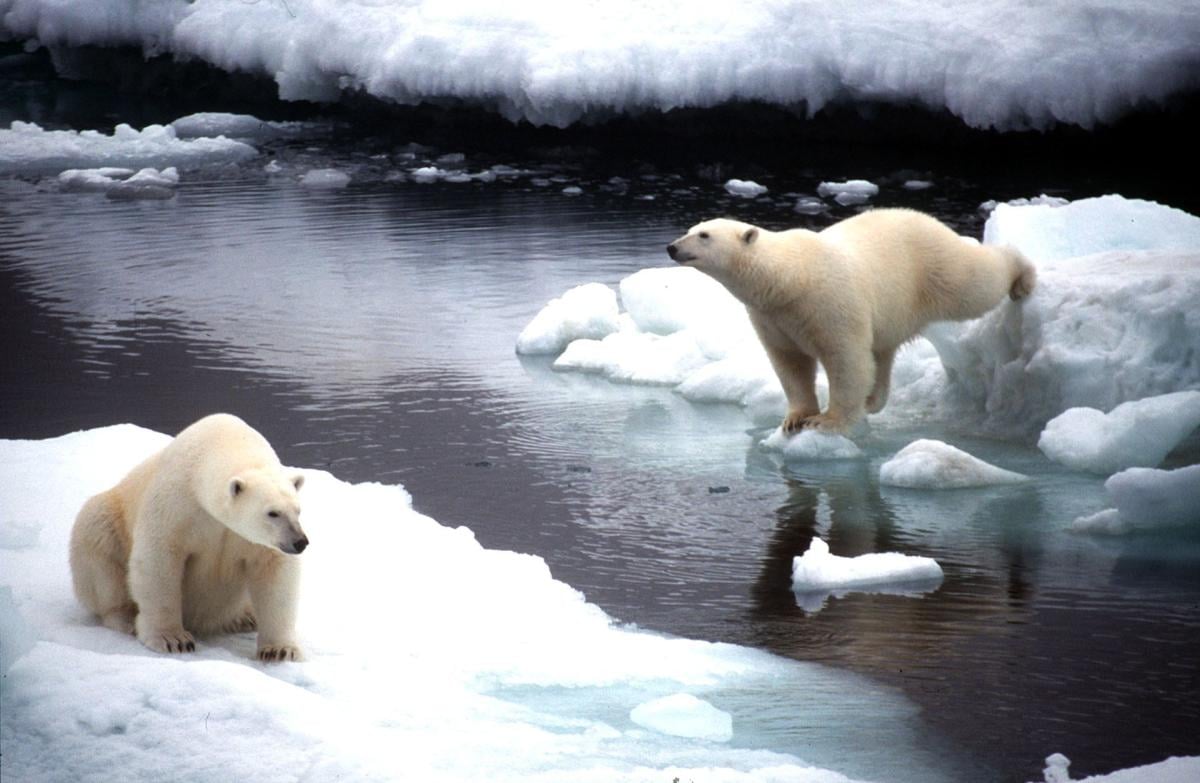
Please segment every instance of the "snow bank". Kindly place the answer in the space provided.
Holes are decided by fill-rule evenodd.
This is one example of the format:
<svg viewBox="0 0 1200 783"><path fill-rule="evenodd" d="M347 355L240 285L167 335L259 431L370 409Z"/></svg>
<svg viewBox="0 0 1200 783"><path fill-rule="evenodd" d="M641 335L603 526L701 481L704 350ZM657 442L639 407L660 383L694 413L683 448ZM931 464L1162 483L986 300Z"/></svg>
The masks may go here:
<svg viewBox="0 0 1200 783"><path fill-rule="evenodd" d="M1116 507L1092 515L1078 518L1072 522L1071 529L1076 532L1121 534L1136 530L1177 527L1200 524L1200 464L1172 470L1161 470L1149 468L1131 468L1111 476L1105 483L1106 494Z"/></svg>
<svg viewBox="0 0 1200 783"><path fill-rule="evenodd" d="M880 467L880 484L898 487L932 489L948 489L974 487L1021 482L1027 480L1026 476L991 465L953 446L937 440L921 439L909 444Z"/></svg>
<svg viewBox="0 0 1200 783"><path fill-rule="evenodd" d="M727 713L718 709L708 702L686 693L678 693L640 704L631 711L630 719L639 726L671 736L694 738L726 743L733 737L732 717Z"/></svg>
<svg viewBox="0 0 1200 783"><path fill-rule="evenodd" d="M1182 441L1200 426L1200 391L1183 391L1120 404L1106 414L1093 408L1082 407L1069 409L1048 422L1039 439L1038 446L1046 456L1073 469L1103 474L1111 474L1129 467L1155 467Z"/></svg>
<svg viewBox="0 0 1200 783"><path fill-rule="evenodd" d="M444 2L377 3L372 0L294 0L266 3L173 0L148 5L138 0L0 0L0 33L53 46L138 46L148 54L170 53L275 79L284 100L330 100L349 89L404 104L457 99L488 107L511 119L563 126L590 115L712 106L733 100L763 102L815 111L837 101L878 101L946 110L974 127L1045 128L1062 122L1091 128L1200 85L1200 11L1185 3L1116 6L1099 0L1034 6L1015 0L984 4L932 4L915 0L869 5L820 2L798 7L762 0L738 4L701 0L683 12L670 0L579 4Z"/></svg>
<svg viewBox="0 0 1200 783"><path fill-rule="evenodd" d="M0 129L0 174L56 174L68 169L121 168L125 169L187 167L242 161L258 154L254 148L242 142L221 137L213 138L179 139L171 126L151 125L139 131L126 124L118 124L110 136L93 130L75 131L48 131L33 123L13 122L8 130Z"/></svg>
<svg viewBox="0 0 1200 783"><path fill-rule="evenodd" d="M575 590L554 579L540 557L483 549L467 528L449 529L412 510L410 496L399 486L342 483L326 472L308 471L303 495L305 527L313 543L305 553L299 632L309 658L305 663L265 665L255 661L253 633L200 639L197 653L177 657L152 654L133 639L99 626L74 600L66 554L72 519L86 497L111 485L169 438L128 424L41 441L0 441L0 649L6 674L0 718L5 780L104 781L118 768L128 781L227 779L232 768L242 780L605 781L662 781L677 778L743 782L786 779L828 783L847 779L776 752L752 749L754 738L737 728L738 748L680 736L697 720L708 737L728 739L719 711L660 697L696 691L719 703L741 704L747 730L757 721L747 693L812 692L815 679L842 675L730 645L665 638L619 626ZM633 713L655 730L640 730Z"/></svg>

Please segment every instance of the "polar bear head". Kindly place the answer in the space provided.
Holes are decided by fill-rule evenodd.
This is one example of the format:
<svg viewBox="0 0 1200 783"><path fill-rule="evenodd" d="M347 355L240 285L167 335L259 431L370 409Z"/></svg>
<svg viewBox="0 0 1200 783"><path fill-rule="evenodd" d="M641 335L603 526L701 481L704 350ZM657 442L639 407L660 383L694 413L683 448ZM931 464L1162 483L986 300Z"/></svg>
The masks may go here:
<svg viewBox="0 0 1200 783"><path fill-rule="evenodd" d="M288 475L281 471L268 468L256 468L243 471L230 478L226 486L227 498L221 520L229 529L251 542L278 549L287 554L300 554L308 545L308 540L300 525L300 506L297 492L305 480L301 474Z"/></svg>
<svg viewBox="0 0 1200 783"><path fill-rule="evenodd" d="M721 218L703 222L694 226L684 235L667 246L668 255L679 264L693 267L719 279L725 277L759 238L760 230L755 226L735 220Z"/></svg>

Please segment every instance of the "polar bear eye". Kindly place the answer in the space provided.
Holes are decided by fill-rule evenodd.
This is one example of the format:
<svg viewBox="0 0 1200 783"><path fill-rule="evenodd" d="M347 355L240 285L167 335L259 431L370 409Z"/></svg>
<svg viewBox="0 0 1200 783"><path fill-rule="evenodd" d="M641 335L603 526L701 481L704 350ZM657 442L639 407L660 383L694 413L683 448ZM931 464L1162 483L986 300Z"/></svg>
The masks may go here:
<svg viewBox="0 0 1200 783"><path fill-rule="evenodd" d="M705 240L709 239L709 233L707 232L702 231L698 235L700 239Z"/></svg>
<svg viewBox="0 0 1200 783"><path fill-rule="evenodd" d="M272 510L267 513L267 516L274 519L274 518L278 518L280 515L278 511Z"/></svg>

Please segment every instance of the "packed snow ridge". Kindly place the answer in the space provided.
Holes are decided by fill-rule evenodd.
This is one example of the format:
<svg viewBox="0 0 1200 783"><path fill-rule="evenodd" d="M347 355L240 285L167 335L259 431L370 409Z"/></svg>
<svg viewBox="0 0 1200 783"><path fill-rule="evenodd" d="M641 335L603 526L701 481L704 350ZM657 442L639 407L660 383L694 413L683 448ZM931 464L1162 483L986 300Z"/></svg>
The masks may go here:
<svg viewBox="0 0 1200 783"><path fill-rule="evenodd" d="M430 0L385 5L371 0L295 0L255 3L226 0L166 0L148 5L138 0L0 0L0 38L35 41L48 47L134 46L149 55L170 54L275 79L283 99L330 101L349 89L403 104L459 100L493 109L511 120L565 126L587 117L684 107L709 107L732 101L760 101L812 113L837 102L884 102L945 110L977 128L1042 129L1061 123L1092 127L1200 87L1200 9L1189 3L1118 5L1100 0L1031 6L1018 0L981 4L934 4L912 0L868 5L821 2L798 5L759 0L737 4L700 0L681 13L678 3L661 0L577 4L446 2Z"/></svg>

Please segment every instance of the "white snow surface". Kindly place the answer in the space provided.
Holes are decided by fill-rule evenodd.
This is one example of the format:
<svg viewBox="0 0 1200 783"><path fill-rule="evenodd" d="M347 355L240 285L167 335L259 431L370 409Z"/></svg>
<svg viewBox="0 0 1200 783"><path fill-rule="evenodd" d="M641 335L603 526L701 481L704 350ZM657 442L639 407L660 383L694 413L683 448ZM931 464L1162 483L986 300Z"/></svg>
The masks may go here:
<svg viewBox="0 0 1200 783"><path fill-rule="evenodd" d="M677 693L640 704L631 711L630 717L633 722L648 729L672 736L694 738L725 743L733 738L733 725L731 716L708 702L689 693Z"/></svg>
<svg viewBox="0 0 1200 783"><path fill-rule="evenodd" d="M1046 757L1042 783L1193 783L1200 778L1200 757L1171 757L1163 761L1109 773L1074 779L1070 777L1069 768L1070 760L1059 752Z"/></svg>
<svg viewBox="0 0 1200 783"><path fill-rule="evenodd" d="M8 129L0 129L0 174L55 174L70 169L120 168L124 169L188 167L241 161L257 155L255 148L242 142L222 137L210 138L179 139L171 126L150 125L139 131L126 124L118 124L110 136L94 130L46 130L34 123L14 121Z"/></svg>
<svg viewBox="0 0 1200 783"><path fill-rule="evenodd" d="M1200 525L1200 465L1192 465L1172 470L1163 470L1151 468L1130 468L1109 477L1105 483L1106 494L1115 507L1075 519L1070 528L1076 532L1110 534L1122 534L1137 530Z"/></svg>
<svg viewBox="0 0 1200 783"><path fill-rule="evenodd" d="M521 332L517 339L516 349L519 354L559 354L573 341L581 339L601 339L619 329L619 309L616 293L609 287L599 283L588 283L574 288L548 303Z"/></svg>
<svg viewBox="0 0 1200 783"><path fill-rule="evenodd" d="M303 521L313 545L304 553L299 630L307 662L269 665L255 661L253 634L203 638L195 654L172 656L150 653L134 639L99 626L74 600L66 554L72 520L85 498L112 485L134 465L170 441L167 436L130 425L117 425L40 441L0 441L0 661L5 671L0 718L4 780L107 781L117 769L124 780L227 780L231 770L243 781L421 780L426 781L661 781L665 780L846 782L847 778L781 754L645 731L630 719L630 712L671 694L698 692L718 703L821 669L728 645L662 637L619 626L575 590L555 580L539 557L482 548L467 528L447 528L413 511L408 493L398 486L343 483L326 472L306 470ZM511 694L565 694L558 706L523 703ZM597 712L587 694L601 690L616 709ZM689 713L714 728L714 713L694 707ZM685 717L667 718L664 727L678 729Z"/></svg>
<svg viewBox="0 0 1200 783"><path fill-rule="evenodd" d="M868 3L822 0L801 4L756 0L740 4L699 0L683 11L671 0L489 3L482 0L415 0L397 4L363 0L294 0L252 3L231 0L0 0L0 37L36 40L47 46L135 46L150 54L169 53L275 79L282 99L330 100L349 89L404 104L455 99L490 107L509 119L564 126L587 116L715 105L733 100L766 102L813 112L836 102L865 101L919 105L949 112L973 127L1044 128L1061 123L1092 127L1200 85L1200 6L1186 2L1083 0L1071 3L1029 4L1020 0Z"/></svg>
<svg viewBox="0 0 1200 783"><path fill-rule="evenodd" d="M1112 474L1129 467L1156 467L1175 447L1200 426L1200 391L1183 391L1122 403L1107 413L1088 407L1071 408L1049 421L1039 437L1038 446L1045 455L1073 469L1101 474Z"/></svg>
<svg viewBox="0 0 1200 783"><path fill-rule="evenodd" d="M939 564L931 558L906 555L892 552L866 554L855 557L840 557L832 554L827 543L819 538L814 538L805 554L793 558L792 579L793 590L800 592L827 590L843 590L889 584L924 583L940 581L944 576Z"/></svg>
<svg viewBox="0 0 1200 783"><path fill-rule="evenodd" d="M953 489L1015 483L1027 480L1026 476L987 463L952 445L934 439L921 439L909 444L881 466L879 480L882 485L910 488L937 489Z"/></svg>

